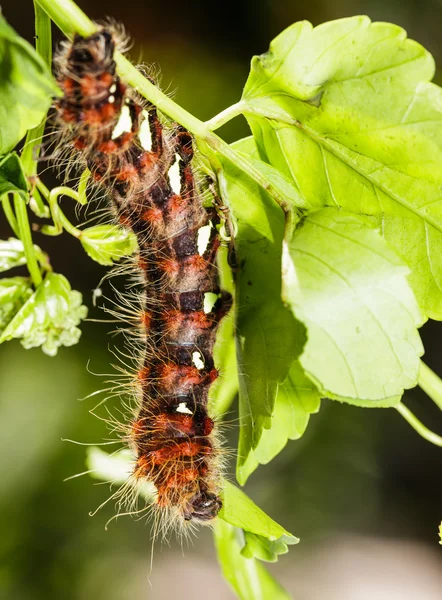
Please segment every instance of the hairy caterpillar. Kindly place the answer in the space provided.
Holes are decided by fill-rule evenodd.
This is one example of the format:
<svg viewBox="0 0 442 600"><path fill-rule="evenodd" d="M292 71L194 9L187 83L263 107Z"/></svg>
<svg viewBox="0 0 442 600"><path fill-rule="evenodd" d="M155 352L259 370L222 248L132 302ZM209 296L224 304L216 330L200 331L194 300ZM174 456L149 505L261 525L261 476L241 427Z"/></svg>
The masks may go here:
<svg viewBox="0 0 442 600"><path fill-rule="evenodd" d="M116 73L114 58L115 46L121 47L118 36L110 27L100 27L95 34L85 38L78 35L61 50L56 58L57 78L64 95L56 101L57 120L63 136L63 147L72 152L90 169L93 179L111 196L114 213L121 223L131 228L137 237L139 249L137 267L144 288L143 305L139 317L139 330L142 348L137 378L138 408L126 435L137 458L132 479L152 482L157 489L156 507L179 522L209 522L215 518L223 504L220 498L221 476L220 471L221 452L214 421L207 409L209 387L219 375L213 360L213 346L218 325L231 306L231 295L220 290L216 262L217 251L220 244L218 229L220 221L216 208L204 206L204 192L195 175L193 141L187 130L177 125L163 126L155 107L139 99L135 93L122 82ZM150 151L145 149L140 140L140 129L146 117L152 139ZM174 193L168 172L177 161L179 166L180 190ZM123 111L128 113L130 125L120 133L119 124ZM208 299L214 300L208 309Z"/></svg>

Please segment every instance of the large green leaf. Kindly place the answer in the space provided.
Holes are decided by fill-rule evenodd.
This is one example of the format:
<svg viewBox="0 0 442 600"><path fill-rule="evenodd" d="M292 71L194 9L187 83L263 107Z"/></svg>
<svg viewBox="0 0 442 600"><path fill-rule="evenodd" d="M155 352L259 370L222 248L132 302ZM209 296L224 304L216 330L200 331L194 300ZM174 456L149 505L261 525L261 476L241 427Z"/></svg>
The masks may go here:
<svg viewBox="0 0 442 600"><path fill-rule="evenodd" d="M236 274L236 302L237 350L239 382L240 435L238 453L238 467L244 464L252 448L258 444L263 428L269 427L278 385L286 379L292 360L297 356L296 335L296 321L281 300L281 275L282 245L285 221L283 211L261 188L234 165L226 161L220 176L221 191L226 204L230 207L237 229L235 244L238 266ZM242 141L234 147L241 150ZM239 482L242 477L238 471Z"/></svg>
<svg viewBox="0 0 442 600"><path fill-rule="evenodd" d="M0 14L0 154L4 154L13 149L29 129L36 126L41 122L52 102L52 98L60 92L44 62L31 45L19 36L6 22Z"/></svg>
<svg viewBox="0 0 442 600"><path fill-rule="evenodd" d="M430 54L416 42L407 39L404 30L389 23L371 23L367 17L353 17L326 23L315 28L306 22L299 22L288 28L273 41L268 53L253 59L251 72L244 91L243 104L262 157L296 183L302 196L314 209L326 205L343 207L347 210L372 216L381 229L382 234L397 250L411 267L410 281L420 304L427 316L442 320L442 95L439 87L429 82L434 74L434 62Z"/></svg>
<svg viewBox="0 0 442 600"><path fill-rule="evenodd" d="M245 541L243 532L219 518L214 527L214 535L218 558L224 577L231 586L237 597L241 600L290 600L290 596L255 558L246 558L242 552Z"/></svg>
<svg viewBox="0 0 442 600"><path fill-rule="evenodd" d="M419 358L424 351L417 329L424 321L407 278L408 269L366 218L329 208L307 217L288 243L285 268L283 273L286 299L296 315L307 326L308 336L300 361L308 376L314 381L322 395L365 406L390 406L397 403L404 389L416 386L419 369Z"/></svg>

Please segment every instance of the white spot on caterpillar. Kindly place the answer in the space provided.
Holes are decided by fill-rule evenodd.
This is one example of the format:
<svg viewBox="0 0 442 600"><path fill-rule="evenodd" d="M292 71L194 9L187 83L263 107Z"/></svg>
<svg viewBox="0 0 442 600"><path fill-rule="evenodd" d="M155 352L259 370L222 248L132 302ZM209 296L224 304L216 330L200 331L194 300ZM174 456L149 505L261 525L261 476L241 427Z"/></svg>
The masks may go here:
<svg viewBox="0 0 442 600"><path fill-rule="evenodd" d="M198 370L200 370L204 369L204 361L202 360L202 356L200 352L199 351L195 351L192 355L192 360L195 366Z"/></svg>
<svg viewBox="0 0 442 600"><path fill-rule="evenodd" d="M203 309L206 314L211 312L218 298L218 295L212 292L206 292L204 295Z"/></svg>
<svg viewBox="0 0 442 600"><path fill-rule="evenodd" d="M212 225L210 222L209 224L202 227L198 230L198 234L197 243L198 253L202 256L205 252L208 246L210 238Z"/></svg>
<svg viewBox="0 0 442 600"><path fill-rule="evenodd" d="M132 127L132 121L130 115L130 111L128 106L124 106L121 111L121 115L112 133L112 139L115 139L125 132L130 132Z"/></svg>
<svg viewBox="0 0 442 600"><path fill-rule="evenodd" d="M151 151L152 147L152 138L148 120L148 113L145 111L143 111L144 118L140 126L139 133L139 137L141 144L142 148L146 151Z"/></svg>
<svg viewBox="0 0 442 600"><path fill-rule="evenodd" d="M110 94L114 94L116 92L117 88L116 84L114 83L109 89Z"/></svg>
<svg viewBox="0 0 442 600"><path fill-rule="evenodd" d="M180 159L178 154L175 155L176 160L172 166L169 170L168 175L170 180L171 188L175 194L180 194L180 182L179 163Z"/></svg>
<svg viewBox="0 0 442 600"><path fill-rule="evenodd" d="M176 407L176 412L184 414L193 414L192 412L187 406L186 402L180 402L177 408Z"/></svg>
<svg viewBox="0 0 442 600"><path fill-rule="evenodd" d="M112 95L110 95L108 99L108 101L111 105L112 104L115 102L115 97Z"/></svg>

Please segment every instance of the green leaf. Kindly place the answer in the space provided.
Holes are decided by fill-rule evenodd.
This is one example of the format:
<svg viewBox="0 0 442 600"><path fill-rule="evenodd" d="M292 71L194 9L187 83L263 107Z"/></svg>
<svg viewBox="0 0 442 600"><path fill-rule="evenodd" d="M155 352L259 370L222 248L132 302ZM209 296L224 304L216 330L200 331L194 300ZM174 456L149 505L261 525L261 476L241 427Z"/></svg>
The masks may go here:
<svg viewBox="0 0 442 600"><path fill-rule="evenodd" d="M303 436L309 422L310 414L318 412L320 407L320 396L316 387L306 375L298 360L293 363L287 378L284 383L279 386L270 429L264 430L258 445L250 454L243 468L243 475L248 478L253 471L261 464L268 464L286 445L288 440L296 440Z"/></svg>
<svg viewBox="0 0 442 600"><path fill-rule="evenodd" d="M22 241L15 238L10 238L7 240L0 240L0 272L3 272L12 268L27 264ZM34 245L34 249L37 257L40 263L46 263L46 258L44 254L38 246Z"/></svg>
<svg viewBox="0 0 442 600"><path fill-rule="evenodd" d="M274 541L271 541L264 537L246 531L244 534L245 544L241 551L242 555L247 558L255 558L267 562L277 562L279 556L288 553L288 547L283 538Z"/></svg>
<svg viewBox="0 0 442 600"><path fill-rule="evenodd" d="M233 313L225 316L218 331L214 348L214 358L215 364L221 375L210 388L209 397L209 408L210 414L218 417L224 415L229 409L235 397L238 393L239 386L238 381L238 373L235 342L234 335L234 322Z"/></svg>
<svg viewBox="0 0 442 600"><path fill-rule="evenodd" d="M117 261L126 256L133 254L138 248L136 237L133 232L116 225L108 224L104 224L91 227L81 231L80 241L87 254L94 260L100 264L111 266L113 261Z"/></svg>
<svg viewBox="0 0 442 600"><path fill-rule="evenodd" d="M236 318L237 352L239 379L239 405L241 425L238 454L238 481L245 482L240 470L252 448L258 444L263 428L270 426L277 387L286 377L292 361L296 356L296 321L281 301L281 262L285 220L283 211L261 188L234 165L226 162L223 170L219 175L223 198L231 210L237 229L235 246L239 268L236 274ZM243 141L233 146L241 151Z"/></svg>
<svg viewBox="0 0 442 600"><path fill-rule="evenodd" d="M218 519L214 527L214 535L218 558L225 578L232 588L239 600L290 600L290 596L258 561L252 558L245 558L241 550L244 543L244 533L222 520Z"/></svg>
<svg viewBox="0 0 442 600"><path fill-rule="evenodd" d="M208 405L210 414L218 417L224 415L229 409L235 397L238 393L239 386L238 381L238 372L236 356L234 311L232 308L227 316L223 318L217 333L213 351L214 363L219 371L220 375L210 387ZM234 295L234 284L231 269L228 263L228 248L222 245L219 249L217 257L217 265L220 277L220 288Z"/></svg>
<svg viewBox="0 0 442 600"><path fill-rule="evenodd" d="M268 53L253 59L251 72L244 91L245 110L260 151L261 157L294 181L304 199L315 208L329 205L372 216L384 236L411 267L410 281L420 305L429 317L442 319L442 153L442 89L430 82L434 74L434 62L430 54L416 42L407 39L404 29L388 23L371 23L367 17L353 17L329 22L314 28L307 22L295 23L273 41Z"/></svg>
<svg viewBox="0 0 442 600"><path fill-rule="evenodd" d="M32 294L32 288L29 278L21 277L13 277L0 279L0 333L5 329L7 325L12 319L22 305Z"/></svg>
<svg viewBox="0 0 442 600"><path fill-rule="evenodd" d="M226 480L224 484L223 501L223 505L218 517L232 525L271 541L279 541L285 544L297 544L300 540L292 535L260 509L244 492Z"/></svg>
<svg viewBox="0 0 442 600"><path fill-rule="evenodd" d="M13 152L4 157L0 161L0 198L5 194L11 192L16 192L20 193L26 202L28 194L27 181L22 166L21 162L17 154Z"/></svg>
<svg viewBox="0 0 442 600"><path fill-rule="evenodd" d="M390 406L397 404L404 389L416 386L419 370L419 358L424 351L417 329L424 322L407 279L408 267L370 225L370 221L363 217L327 208L307 218L288 243L285 268L283 272L286 299L296 315L307 327L308 335L300 360L301 365L318 388L321 395L363 406Z"/></svg>
<svg viewBox="0 0 442 600"><path fill-rule="evenodd" d="M0 14L0 154L4 154L12 150L25 134L27 130L36 126L41 122L52 102L53 95L61 94L44 62L31 45L18 35L6 22Z"/></svg>
<svg viewBox="0 0 442 600"><path fill-rule="evenodd" d="M82 297L80 293L72 290L68 281L63 275L48 273L45 279L30 298L26 301L7 326L0 337L0 343L15 338L22 338L21 343L26 349L37 346L41 346L44 353L54 357L61 345L69 346L77 343L82 332L76 327L87 314L87 308L82 305Z"/></svg>

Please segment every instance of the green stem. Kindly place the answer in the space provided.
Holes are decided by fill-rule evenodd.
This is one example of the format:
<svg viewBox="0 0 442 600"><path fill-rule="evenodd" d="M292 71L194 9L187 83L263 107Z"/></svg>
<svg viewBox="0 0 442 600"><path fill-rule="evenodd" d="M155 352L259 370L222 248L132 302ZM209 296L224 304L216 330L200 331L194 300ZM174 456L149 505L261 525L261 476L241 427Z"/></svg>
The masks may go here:
<svg viewBox="0 0 442 600"><path fill-rule="evenodd" d="M52 54L52 44L51 21L47 14L39 5L36 1L34 1L35 19L36 47L37 52L43 59L46 64L51 68ZM27 177L32 177L36 175L37 171L37 163L36 159L39 153L39 147L41 143L44 132L46 119L43 119L42 123L36 127L28 131L21 157L24 170ZM39 207L43 213L44 207Z"/></svg>
<svg viewBox="0 0 442 600"><path fill-rule="evenodd" d="M433 432L426 427L406 406L401 403L394 407L401 415L411 426L419 435L428 441L442 448L442 437Z"/></svg>
<svg viewBox="0 0 442 600"><path fill-rule="evenodd" d="M23 244L28 269L35 287L39 286L42 282L42 278L38 262L35 254L28 217L26 204L22 197L18 194L14 194L14 205L18 228L19 236Z"/></svg>
<svg viewBox="0 0 442 600"><path fill-rule="evenodd" d="M231 120L236 117L242 114L246 105L243 101L239 101L239 102L227 108L211 119L205 122L207 129L211 131L218 129Z"/></svg>
<svg viewBox="0 0 442 600"><path fill-rule="evenodd" d="M432 371L423 361L420 361L420 368L418 384L422 389L433 401L442 411L442 381L437 374Z"/></svg>
<svg viewBox="0 0 442 600"><path fill-rule="evenodd" d="M228 160L233 163L259 185L265 189L283 209L287 210L292 203L281 188L276 184L270 184L265 176L251 164L247 157L237 152L217 135L212 133L210 129L219 126L240 113L241 103L234 105L207 123L202 122L176 103L153 84L129 61L117 51L115 58L118 72L122 79L136 90L165 114L185 127L202 142ZM72 37L75 32L85 36L91 35L98 28L72 0L36 0L54 22L68 37Z"/></svg>
<svg viewBox="0 0 442 600"><path fill-rule="evenodd" d="M81 174L78 186L78 196L77 201L82 205L86 205L88 201L87 198L86 192L89 180L91 173L87 167Z"/></svg>
<svg viewBox="0 0 442 600"><path fill-rule="evenodd" d="M49 225L43 226L41 230L44 234L53 236L60 235L64 229L78 239L81 235L81 231L71 224L58 204L59 198L62 195L67 196L83 204L80 194L71 188L64 186L53 188L50 192L40 179L37 179L37 188L48 201L54 226Z"/></svg>
<svg viewBox="0 0 442 600"><path fill-rule="evenodd" d="M39 5L62 31L67 36L72 38L73 34L77 33L83 36L87 36L91 35L96 31L97 27L77 5L71 0L35 0Z"/></svg>
<svg viewBox="0 0 442 600"><path fill-rule="evenodd" d="M9 194L5 194L1 200L2 205L4 213L9 224L16 237L19 238L19 232L17 220L14 214L11 204Z"/></svg>

